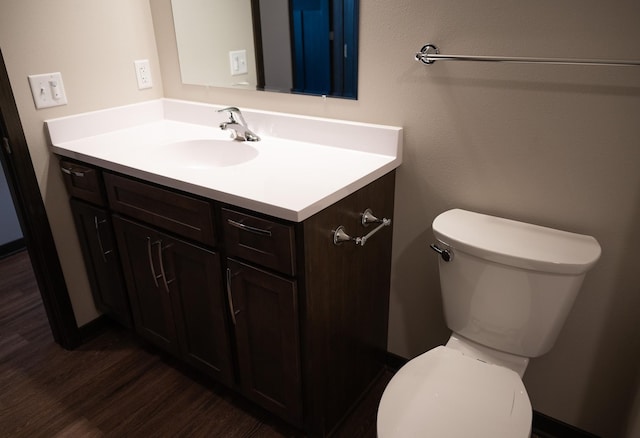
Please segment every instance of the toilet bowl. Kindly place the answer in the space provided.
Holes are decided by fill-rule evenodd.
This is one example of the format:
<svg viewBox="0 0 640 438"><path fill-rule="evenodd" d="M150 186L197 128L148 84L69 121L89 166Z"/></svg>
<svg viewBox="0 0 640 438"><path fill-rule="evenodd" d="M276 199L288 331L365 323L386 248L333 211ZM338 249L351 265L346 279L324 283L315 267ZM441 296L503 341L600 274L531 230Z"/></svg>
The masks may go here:
<svg viewBox="0 0 640 438"><path fill-rule="evenodd" d="M441 438L529 438L531 430L532 409L522 378L530 359L544 354L553 346L587 272L597 261L601 252L598 242L592 237L462 210L454 209L441 214L433 221L433 231L438 243L431 247L441 254L439 269L445 319L453 333L446 345L437 347L412 359L395 374L385 389L378 408L377 427L378 438L436 437Z"/></svg>
<svg viewBox="0 0 640 438"><path fill-rule="evenodd" d="M380 403L377 422L378 438L399 437L408 438L417 437L459 438L463 437L484 438L528 438L531 430L532 409L526 390L519 375L506 367L486 363L465 355L451 347L439 346L413 359L398 371L386 389Z"/></svg>

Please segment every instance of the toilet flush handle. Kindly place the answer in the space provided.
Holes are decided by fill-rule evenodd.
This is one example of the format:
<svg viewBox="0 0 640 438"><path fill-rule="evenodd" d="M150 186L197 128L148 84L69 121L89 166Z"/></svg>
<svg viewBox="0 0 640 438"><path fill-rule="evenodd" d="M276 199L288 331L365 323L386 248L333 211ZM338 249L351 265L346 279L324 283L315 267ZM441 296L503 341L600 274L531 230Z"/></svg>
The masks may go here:
<svg viewBox="0 0 640 438"><path fill-rule="evenodd" d="M445 262L450 262L453 258L454 255L452 251L448 249L444 249L444 250L440 248L435 244L430 244L430 247L435 251L440 254L440 255Z"/></svg>

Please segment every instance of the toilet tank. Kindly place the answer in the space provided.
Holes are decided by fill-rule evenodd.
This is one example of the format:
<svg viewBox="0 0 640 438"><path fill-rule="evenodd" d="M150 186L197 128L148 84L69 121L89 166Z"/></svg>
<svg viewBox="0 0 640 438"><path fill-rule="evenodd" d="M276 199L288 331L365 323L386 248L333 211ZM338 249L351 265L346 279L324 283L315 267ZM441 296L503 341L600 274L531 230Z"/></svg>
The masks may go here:
<svg viewBox="0 0 640 438"><path fill-rule="evenodd" d="M505 352L527 357L536 357L546 353L552 348L578 293L586 273L597 261L601 253L600 244L592 237L457 209L441 213L433 222L433 231L439 247L454 253L449 262L439 257L439 268L444 311L447 324L452 331L477 343Z"/></svg>

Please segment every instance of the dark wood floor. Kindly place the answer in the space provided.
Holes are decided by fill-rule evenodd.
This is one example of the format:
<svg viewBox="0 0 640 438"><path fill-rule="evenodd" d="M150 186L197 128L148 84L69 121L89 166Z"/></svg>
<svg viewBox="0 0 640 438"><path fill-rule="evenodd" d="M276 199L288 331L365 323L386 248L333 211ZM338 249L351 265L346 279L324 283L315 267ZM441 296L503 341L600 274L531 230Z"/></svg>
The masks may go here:
<svg viewBox="0 0 640 438"><path fill-rule="evenodd" d="M25 251L0 260L0 437L95 437L102 436L125 437L288 437L302 435L265 412L220 386L200 380L163 355L142 346L127 332L116 327L110 328L75 351L65 351L53 341L26 250ZM379 398L391 374L384 376L336 434L340 438L375 438L375 415Z"/></svg>

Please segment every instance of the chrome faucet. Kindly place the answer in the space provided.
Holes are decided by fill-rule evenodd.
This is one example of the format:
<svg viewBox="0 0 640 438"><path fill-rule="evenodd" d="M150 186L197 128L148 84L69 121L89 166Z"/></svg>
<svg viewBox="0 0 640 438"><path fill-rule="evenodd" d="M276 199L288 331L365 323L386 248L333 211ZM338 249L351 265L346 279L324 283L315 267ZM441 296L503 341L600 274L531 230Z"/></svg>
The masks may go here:
<svg viewBox="0 0 640 438"><path fill-rule="evenodd" d="M259 141L260 137L254 133L249 129L245 120L240 111L237 107L228 107L217 111L220 112L228 112L229 116L229 121L223 122L219 125L222 130L226 130L228 129L232 131L232 138L239 141Z"/></svg>

